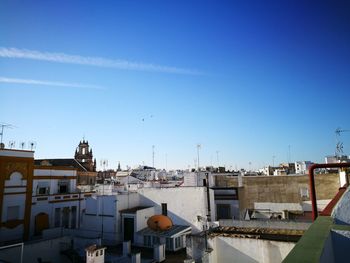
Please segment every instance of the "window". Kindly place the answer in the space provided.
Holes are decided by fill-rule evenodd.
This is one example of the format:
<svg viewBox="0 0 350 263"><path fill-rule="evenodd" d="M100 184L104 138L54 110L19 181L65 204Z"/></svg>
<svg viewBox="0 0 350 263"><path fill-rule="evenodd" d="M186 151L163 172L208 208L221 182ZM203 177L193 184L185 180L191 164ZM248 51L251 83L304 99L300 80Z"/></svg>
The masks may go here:
<svg viewBox="0 0 350 263"><path fill-rule="evenodd" d="M182 237L180 236L181 237L176 237L175 240L175 249L182 247Z"/></svg>
<svg viewBox="0 0 350 263"><path fill-rule="evenodd" d="M150 236L145 235L144 238L144 246L151 247L152 245L152 237Z"/></svg>
<svg viewBox="0 0 350 263"><path fill-rule="evenodd" d="M8 207L7 208L7 221L14 220L20 219L19 218L19 211L20 207L18 206L10 206Z"/></svg>
<svg viewBox="0 0 350 263"><path fill-rule="evenodd" d="M231 212L230 205L228 204L217 204L216 209L217 207L217 220L222 219L231 219Z"/></svg>
<svg viewBox="0 0 350 263"><path fill-rule="evenodd" d="M300 188L300 194L301 198L307 198L308 200L309 196L309 192L308 188Z"/></svg>
<svg viewBox="0 0 350 263"><path fill-rule="evenodd" d="M171 238L166 238L166 249L169 250L173 250L173 239Z"/></svg>
<svg viewBox="0 0 350 263"><path fill-rule="evenodd" d="M153 236L152 239L153 245L158 244L160 244L160 240L159 237L155 236Z"/></svg>
<svg viewBox="0 0 350 263"><path fill-rule="evenodd" d="M69 226L69 213L70 215L69 211L70 213L69 209L70 211L69 207L64 207L63 209L62 224L63 227L68 228Z"/></svg>
<svg viewBox="0 0 350 263"><path fill-rule="evenodd" d="M54 226L56 227L60 227L61 219L61 208L55 208L55 219Z"/></svg>
<svg viewBox="0 0 350 263"><path fill-rule="evenodd" d="M77 208L76 206L72 206L71 209L71 227L72 229L76 228L76 222L77 212Z"/></svg>
<svg viewBox="0 0 350 263"><path fill-rule="evenodd" d="M69 191L69 182L67 181L59 181L58 184L58 192L61 193L68 193Z"/></svg>
<svg viewBox="0 0 350 263"><path fill-rule="evenodd" d="M49 182L45 181L43 182L38 182L37 189L37 195L45 195L49 194Z"/></svg>
<svg viewBox="0 0 350 263"><path fill-rule="evenodd" d="M48 192L48 187L39 187L38 190L37 194L40 195L47 195L49 191Z"/></svg>

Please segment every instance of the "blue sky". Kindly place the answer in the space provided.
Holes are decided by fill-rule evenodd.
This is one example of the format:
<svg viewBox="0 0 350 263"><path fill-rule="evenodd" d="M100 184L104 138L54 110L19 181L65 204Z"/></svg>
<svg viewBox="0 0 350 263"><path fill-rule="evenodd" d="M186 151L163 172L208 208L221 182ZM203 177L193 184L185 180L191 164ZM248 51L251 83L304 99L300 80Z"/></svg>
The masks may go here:
<svg viewBox="0 0 350 263"><path fill-rule="evenodd" d="M220 164L235 168L258 168L271 163L274 155L276 163L287 161L289 144L292 160L310 160L323 163L324 156L334 153L336 127L350 128L348 113L350 69L350 4L345 1L314 2L310 1L106 1L0 1L0 122L13 124L17 128L5 130L4 141L37 141L36 158L55 158L72 157L76 146L83 136L89 140L97 160L108 159L110 168L115 168L120 160L122 167L152 163L152 145L155 145L155 165L160 168L168 167L182 169L193 165L197 155L196 144L201 143L200 165L217 165L217 150ZM343 133L344 153L350 153L350 133Z"/></svg>

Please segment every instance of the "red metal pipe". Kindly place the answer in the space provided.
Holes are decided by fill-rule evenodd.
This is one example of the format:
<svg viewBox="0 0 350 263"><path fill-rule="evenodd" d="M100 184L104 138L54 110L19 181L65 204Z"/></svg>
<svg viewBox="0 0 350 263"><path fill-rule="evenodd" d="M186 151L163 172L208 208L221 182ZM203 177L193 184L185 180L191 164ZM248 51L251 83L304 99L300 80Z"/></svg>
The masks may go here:
<svg viewBox="0 0 350 263"><path fill-rule="evenodd" d="M329 164L314 164L309 167L309 179L310 195L310 199L312 203L312 219L314 220L316 219L318 215L317 204L316 192L314 178L314 170L318 168L348 168L350 167L350 163L331 163Z"/></svg>

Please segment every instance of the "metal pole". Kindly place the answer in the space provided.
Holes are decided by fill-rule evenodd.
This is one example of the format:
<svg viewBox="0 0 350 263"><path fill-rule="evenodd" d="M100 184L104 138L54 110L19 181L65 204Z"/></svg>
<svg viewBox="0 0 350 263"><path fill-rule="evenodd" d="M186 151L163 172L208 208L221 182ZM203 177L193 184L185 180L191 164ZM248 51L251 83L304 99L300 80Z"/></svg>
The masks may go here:
<svg viewBox="0 0 350 263"><path fill-rule="evenodd" d="M199 162L200 164L199 159L199 150L201 146L200 144L197 144L197 169L199 172Z"/></svg>
<svg viewBox="0 0 350 263"><path fill-rule="evenodd" d="M1 125L1 132L0 136L1 134L1 139L0 143L2 144L3 140L3 135L4 125Z"/></svg>
<svg viewBox="0 0 350 263"><path fill-rule="evenodd" d="M23 255L24 247L24 243L21 243L21 251L20 262L23 263Z"/></svg>
<svg viewBox="0 0 350 263"><path fill-rule="evenodd" d="M350 167L350 163L332 163L328 164L314 164L309 167L309 179L310 195L310 199L312 203L312 219L314 220L316 219L318 215L317 204L316 192L315 188L314 175L314 170L318 168L348 168Z"/></svg>

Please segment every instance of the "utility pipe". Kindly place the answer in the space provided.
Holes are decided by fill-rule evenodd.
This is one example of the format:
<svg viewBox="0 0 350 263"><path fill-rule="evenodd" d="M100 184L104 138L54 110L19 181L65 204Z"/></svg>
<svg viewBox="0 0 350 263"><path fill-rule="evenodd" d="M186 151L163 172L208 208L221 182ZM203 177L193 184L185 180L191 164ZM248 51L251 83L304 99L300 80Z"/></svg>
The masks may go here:
<svg viewBox="0 0 350 263"><path fill-rule="evenodd" d="M312 203L312 217L313 221L317 218L318 214L317 205L316 191L315 187L314 174L314 170L318 168L348 168L350 167L350 163L332 163L328 164L314 164L309 167L309 181L310 195L310 199ZM348 182L347 180L347 184L348 186Z"/></svg>

